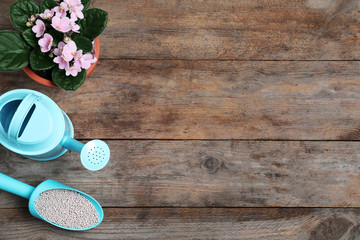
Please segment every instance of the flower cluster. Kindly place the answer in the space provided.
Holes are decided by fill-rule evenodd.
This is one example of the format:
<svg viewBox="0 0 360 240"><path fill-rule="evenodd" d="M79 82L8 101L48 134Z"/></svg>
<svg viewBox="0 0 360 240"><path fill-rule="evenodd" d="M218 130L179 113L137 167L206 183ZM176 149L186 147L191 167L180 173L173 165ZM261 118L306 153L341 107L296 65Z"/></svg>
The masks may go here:
<svg viewBox="0 0 360 240"><path fill-rule="evenodd" d="M77 50L75 42L70 40L68 43L62 42L59 43L57 48L55 48L53 53L55 54L54 62L58 64L60 69L65 69L67 77L68 75L76 76L82 69L88 69L91 65L91 64L96 62L95 52L89 53L83 54L83 50Z"/></svg>
<svg viewBox="0 0 360 240"><path fill-rule="evenodd" d="M108 21L108 13L102 9L96 8L90 8L92 0L14 0L10 7L9 12L11 22L16 31L6 30L0 31L0 59L6 59L6 61L0 61L0 71L8 72L13 71L18 71L24 69L26 73L33 71L37 75L48 85L56 85L64 90L75 91L83 84L91 72L89 67L95 67L99 55L99 51L95 52L95 41L96 43L96 49L99 49L99 37L105 29Z"/></svg>
<svg viewBox="0 0 360 240"><path fill-rule="evenodd" d="M83 19L84 15L82 11L84 8L80 0L63 0L60 4L52 9L46 9L43 13L31 16L27 25L28 27L32 27L32 31L35 33L37 38L39 38L38 43L42 52L45 53L49 52L49 56L52 57L54 62L58 64L59 68L65 70L67 76L71 75L75 77L84 69L88 69L91 65L93 63L97 61L93 47L93 53L87 53L83 54L83 50L77 48L76 43L71 39L72 33L79 33L80 27L77 23L78 19ZM61 41L55 46L53 36L48 33L52 28L63 34L63 41Z"/></svg>

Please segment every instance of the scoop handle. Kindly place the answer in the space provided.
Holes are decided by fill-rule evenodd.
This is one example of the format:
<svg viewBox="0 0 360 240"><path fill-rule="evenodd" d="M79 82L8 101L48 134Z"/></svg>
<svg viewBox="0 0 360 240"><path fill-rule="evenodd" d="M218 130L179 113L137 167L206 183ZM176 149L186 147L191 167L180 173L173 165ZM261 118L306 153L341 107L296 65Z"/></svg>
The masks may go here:
<svg viewBox="0 0 360 240"><path fill-rule="evenodd" d="M0 189L14 194L20 196L24 198L29 199L35 188L34 187L24 183L20 181L10 177L4 174L0 173Z"/></svg>

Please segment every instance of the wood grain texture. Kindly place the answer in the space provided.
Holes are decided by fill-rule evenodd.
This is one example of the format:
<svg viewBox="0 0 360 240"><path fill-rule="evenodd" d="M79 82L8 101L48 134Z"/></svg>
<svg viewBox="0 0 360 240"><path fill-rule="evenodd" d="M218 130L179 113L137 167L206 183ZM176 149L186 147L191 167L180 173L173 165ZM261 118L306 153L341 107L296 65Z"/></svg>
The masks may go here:
<svg viewBox="0 0 360 240"><path fill-rule="evenodd" d="M97 228L84 232L71 232L55 228L46 223L31 217L26 209L0 209L0 239L5 240L22 239L33 240L44 239L51 240L70 239L112 239L120 240L151 239L164 240L173 239L186 240L190 239L203 240L207 239L276 240L357 240L360 236L360 209L275 209L230 209L218 208L214 209L172 208L151 209L147 208L122 209L116 208L106 208L105 213L105 219Z"/></svg>
<svg viewBox="0 0 360 240"><path fill-rule="evenodd" d="M261 0L257 1L249 0L236 1L232 0L213 0L207 1L185 0L158 0L154 1L142 0L102 0L93 2L92 7L97 7L109 11L109 24L102 37L102 58L151 59L188 59L195 60L200 59L233 60L237 59L246 60L354 60L359 59L360 50L359 31L360 33L359 16L360 4L358 0ZM2 0L0 4L0 29L11 29L10 22L8 16L8 9L13 0Z"/></svg>
<svg viewBox="0 0 360 240"><path fill-rule="evenodd" d="M207 1L185 0L93 0L91 5L109 11L109 24L101 38L101 60L93 76L75 93L42 87L21 73L0 73L0 94L13 89L26 88L41 91L54 99L73 121L77 139L108 139L113 158L104 170L97 172L87 171L82 167L77 153L68 153L59 159L47 162L38 162L26 159L0 147L0 171L34 186L47 179L54 179L93 195L105 208L105 220L99 227L87 232L70 232L55 228L30 216L25 199L0 191L0 240L19 239L166 239L356 240L360 240L360 210L347 207L360 207L359 145L360 133L359 87L360 63L352 60L358 60L360 52L360 0L240 0ZM0 30L12 29L7 11L13 0L1 0L0 5ZM296 140L342 140L338 141L300 141ZM252 141L257 139L282 141Z"/></svg>
<svg viewBox="0 0 360 240"><path fill-rule="evenodd" d="M21 157L1 148L0 155L0 172L35 186L47 179L54 179L94 196L105 207L132 207L136 206L157 207L165 206L178 207L325 207L360 207L359 155L360 157L359 142L308 142L286 141L267 142L219 141L109 141L112 157L108 167L98 172L86 171L82 166L77 153L69 153L57 160L45 162L38 162ZM21 207L26 206L26 201L8 193L0 192L0 208Z"/></svg>
<svg viewBox="0 0 360 240"><path fill-rule="evenodd" d="M48 95L69 115L74 124L76 137L86 139L100 138L111 139L270 139L315 140L359 140L358 130L360 125L360 90L359 86L360 66L359 62L250 62L228 61L201 61L101 60L94 73L77 92L66 92L41 86L21 73L1 73L0 94L12 89L23 88L35 89Z"/></svg>

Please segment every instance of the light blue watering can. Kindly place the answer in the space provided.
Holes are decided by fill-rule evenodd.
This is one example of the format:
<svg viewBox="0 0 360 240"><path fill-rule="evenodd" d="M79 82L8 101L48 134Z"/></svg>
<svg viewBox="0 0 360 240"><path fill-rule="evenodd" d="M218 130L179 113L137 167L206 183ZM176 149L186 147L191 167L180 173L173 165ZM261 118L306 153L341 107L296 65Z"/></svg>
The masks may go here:
<svg viewBox="0 0 360 240"><path fill-rule="evenodd" d="M0 143L8 149L31 159L42 161L52 160L61 156L69 149L80 153L80 158L84 167L90 170L94 171L102 169L108 162L110 158L110 150L107 144L100 140L93 140L85 144L75 140L73 126L68 116L59 108L55 102L45 95L36 91L25 89L18 89L7 92L0 97Z"/></svg>
<svg viewBox="0 0 360 240"><path fill-rule="evenodd" d="M104 217L103 209L99 203L95 199L88 195L82 192L65 185L56 181L52 180L47 180L39 184L36 188L1 173L0 174L0 189L17 195L30 200L29 201L28 207L31 214L35 217L42 220L47 222L53 225L64 229L78 231L88 230L93 228L99 225L102 221ZM63 226L57 224L49 221L41 216L37 211L35 207L35 200L39 197L41 193L48 190L52 190L53 189L62 189L71 190L76 192L80 194L88 200L94 207L97 212L98 212L99 222L94 225L93 226L81 229L76 229Z"/></svg>

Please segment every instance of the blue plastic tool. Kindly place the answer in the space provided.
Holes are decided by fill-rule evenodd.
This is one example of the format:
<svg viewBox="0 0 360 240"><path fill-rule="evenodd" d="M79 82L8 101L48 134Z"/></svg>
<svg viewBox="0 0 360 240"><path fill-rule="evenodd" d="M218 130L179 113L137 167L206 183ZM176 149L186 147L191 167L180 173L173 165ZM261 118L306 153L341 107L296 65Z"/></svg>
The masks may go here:
<svg viewBox="0 0 360 240"><path fill-rule="evenodd" d="M93 140L85 144L75 140L73 126L68 116L59 108L55 102L45 95L36 91L25 89L18 89L7 92L0 97L0 143L8 149L31 159L42 161L52 160L61 156L69 149L80 153L81 161L85 168L94 171L99 170L106 166L110 158L110 150L107 144L100 140Z"/></svg>
<svg viewBox="0 0 360 240"><path fill-rule="evenodd" d="M15 194L24 198L29 199L28 207L31 214L35 217L42 220L47 222L53 225L64 229L78 231L82 231L91 229L99 225L102 221L104 217L103 209L99 203L95 199L88 195L82 192L75 189L53 180L47 180L39 184L36 188L20 181L10 177L4 174L0 173L0 189ZM36 210L35 205L34 207L35 200L39 197L41 193L48 190L52 190L53 189L62 189L71 190L76 192L80 194L88 200L94 207L98 213L99 221L98 223L92 226L87 228L79 229L70 228L53 223L42 217Z"/></svg>

